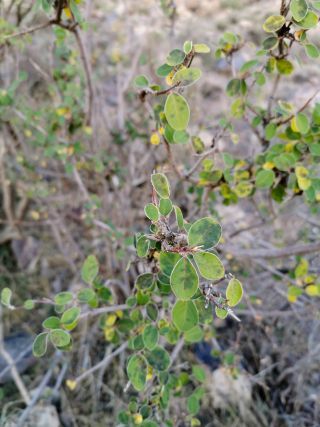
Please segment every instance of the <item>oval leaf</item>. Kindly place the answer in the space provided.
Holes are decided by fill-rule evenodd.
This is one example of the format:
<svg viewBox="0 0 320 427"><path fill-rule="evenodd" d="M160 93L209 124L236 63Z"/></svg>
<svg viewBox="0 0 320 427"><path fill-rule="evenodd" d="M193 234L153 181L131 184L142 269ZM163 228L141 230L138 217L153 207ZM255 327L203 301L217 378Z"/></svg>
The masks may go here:
<svg viewBox="0 0 320 427"><path fill-rule="evenodd" d="M149 326L146 326L143 332L143 339L144 345L148 350L152 350L156 345L158 341L158 337L159 337L158 331L156 327L152 325L147 325Z"/></svg>
<svg viewBox="0 0 320 427"><path fill-rule="evenodd" d="M193 328L197 325L199 320L198 316L198 312L194 302L189 300L190 301L177 301L174 306L172 312L172 319L174 323L178 330L184 332L188 331Z"/></svg>
<svg viewBox="0 0 320 427"><path fill-rule="evenodd" d="M194 83L198 80L199 80L202 74L202 72L199 68L191 67L189 68L184 68L176 72L172 80L173 83L181 82L182 87L183 86L188 86Z"/></svg>
<svg viewBox="0 0 320 427"><path fill-rule="evenodd" d="M188 234L188 242L190 246L199 246L203 249L209 249L217 245L220 239L222 230L220 224L210 217L206 217L196 221L190 228Z"/></svg>
<svg viewBox="0 0 320 427"><path fill-rule="evenodd" d="M170 279L170 283L172 290L176 296L180 299L190 299L196 292L198 288L199 284L199 279L196 271L194 267L188 258L181 258L176 265L173 270Z"/></svg>
<svg viewBox="0 0 320 427"><path fill-rule="evenodd" d="M99 263L97 259L94 255L89 255L84 262L84 263L81 270L81 274L82 280L88 284L92 284L94 280L98 274L99 270Z"/></svg>
<svg viewBox="0 0 320 427"><path fill-rule="evenodd" d="M241 299L243 294L243 290L242 285L240 281L234 278L232 278L229 282L226 291L226 297L228 301L228 305L231 307L235 306L239 303Z"/></svg>
<svg viewBox="0 0 320 427"><path fill-rule="evenodd" d="M218 280L224 277L225 273L224 267L222 263L219 258L215 255L211 253L207 252L201 252L193 254L193 256L201 275L205 278L209 280Z"/></svg>
<svg viewBox="0 0 320 427"><path fill-rule="evenodd" d="M61 329L53 329L55 330L51 330L49 334L50 339L53 345L57 347L63 347L67 346L70 342L70 335L65 331Z"/></svg>
<svg viewBox="0 0 320 427"><path fill-rule="evenodd" d="M285 22L285 18L283 16L279 15L275 15L267 18L263 25L264 32L265 31L271 33L278 31L280 29L281 29Z"/></svg>
<svg viewBox="0 0 320 427"><path fill-rule="evenodd" d="M300 21L306 17L308 10L308 6L306 0L291 0L290 6L290 10L294 19L299 22Z"/></svg>
<svg viewBox="0 0 320 427"><path fill-rule="evenodd" d="M33 355L36 357L41 357L46 353L47 347L47 343L48 333L46 332L45 332L38 334L34 341L32 351L33 349Z"/></svg>
<svg viewBox="0 0 320 427"><path fill-rule="evenodd" d="M81 312L80 308L76 307L72 307L64 312L61 318L61 323L67 325L73 324L73 323L77 321L79 317Z"/></svg>
<svg viewBox="0 0 320 427"><path fill-rule="evenodd" d="M187 128L189 121L190 115L190 111L189 106L186 100L180 95L176 93L171 93L167 98L165 105L164 111L168 122L171 127L175 130L183 130Z"/></svg>
<svg viewBox="0 0 320 427"><path fill-rule="evenodd" d="M146 354L146 357L150 366L158 371L164 371L168 369L170 365L171 362L170 357L168 353L165 349L160 346L156 346L151 352Z"/></svg>
<svg viewBox="0 0 320 427"><path fill-rule="evenodd" d="M154 189L159 196L164 199L168 199L170 196L170 188L169 183L167 178L164 174L160 173L156 173L151 175L151 182L152 184Z"/></svg>
<svg viewBox="0 0 320 427"><path fill-rule="evenodd" d="M142 355L134 355L132 356L131 356L127 364L127 374L130 381L133 386L137 391L142 391L146 383L147 371L147 363L145 359Z"/></svg>
<svg viewBox="0 0 320 427"><path fill-rule="evenodd" d="M149 203L145 206L144 210L145 214L150 220L155 222L159 220L159 211L157 207L153 203Z"/></svg>

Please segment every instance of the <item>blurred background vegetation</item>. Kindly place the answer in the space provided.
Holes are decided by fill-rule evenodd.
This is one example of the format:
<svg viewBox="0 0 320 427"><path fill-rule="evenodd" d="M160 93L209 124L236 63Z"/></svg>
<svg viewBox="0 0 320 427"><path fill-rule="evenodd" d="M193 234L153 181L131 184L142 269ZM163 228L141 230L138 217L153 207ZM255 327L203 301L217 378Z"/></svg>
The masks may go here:
<svg viewBox="0 0 320 427"><path fill-rule="evenodd" d="M173 168L191 167L196 159L191 144L174 146L169 156L165 145L149 138L156 129L148 103L142 103L132 82L137 74L146 74L158 81L155 71L169 51L189 40L207 43L214 51L222 33L231 30L245 39L244 48L233 58L236 69L251 58L264 37L261 25L269 14L278 13L280 1L238 0L86 0L80 9L84 20L81 30L74 33L55 25L6 42L5 35L42 25L48 20L43 12L35 10L33 1L2 0L0 24L0 288L10 287L17 307L29 299L42 300L62 291L76 292L82 287L80 268L89 253L97 256L115 304L123 304L142 268L137 262L133 242L134 234L145 230L148 224L142 208L151 198L150 174L157 169L164 171L172 183L173 197L188 219L213 214L223 225L223 243L232 249L222 251L225 265L240 277L244 285L245 297L237 313L242 323L213 318L211 329L204 341L183 350L178 356L180 363L202 363L207 372L206 391L199 417L203 426L320 426L320 317L318 296L301 290L311 283L319 284L319 251L305 255L255 257L248 249L269 251L303 243L319 242L320 220L317 209L310 210L301 198L291 198L276 208L263 192L233 204L225 204L210 188L181 180ZM71 380L96 364L115 347L101 319L87 317L74 332L75 349L58 360L49 356L34 363L30 346L49 310L40 304L38 310L2 310L3 346L16 358L24 354L17 366L31 396L47 373L51 374L25 426L116 426L118 413L131 397L126 391L125 356L100 369L97 377L89 376L75 389ZM190 130L209 147L217 125L231 103L224 90L232 74L226 59L215 59L212 53L199 58L204 73L198 84L187 90L192 113ZM279 89L278 96L302 106L320 85L319 64L316 60L297 67L295 73ZM2 425L14 426L23 411L19 393L6 368L5 360L0 358L0 400ZM235 131L219 141L219 149L245 159L259 152L259 141L244 120L235 123ZM177 426L185 425L178 417L184 410L178 400L172 402L171 410ZM268 83L260 92L261 99L269 94L272 88ZM314 43L319 43L319 34L314 32Z"/></svg>

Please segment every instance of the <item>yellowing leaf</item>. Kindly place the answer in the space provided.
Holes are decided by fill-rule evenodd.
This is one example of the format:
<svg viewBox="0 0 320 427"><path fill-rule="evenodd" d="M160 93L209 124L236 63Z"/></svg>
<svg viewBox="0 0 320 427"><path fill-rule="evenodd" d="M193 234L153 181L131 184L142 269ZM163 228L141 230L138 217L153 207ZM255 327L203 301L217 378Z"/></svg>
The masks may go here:
<svg viewBox="0 0 320 427"><path fill-rule="evenodd" d="M105 323L106 326L113 326L115 323L117 319L117 315L113 313L109 314L106 318Z"/></svg>
<svg viewBox="0 0 320 427"><path fill-rule="evenodd" d="M276 165L272 162L267 162L263 164L263 169L268 170L270 170L274 168L275 166Z"/></svg>
<svg viewBox="0 0 320 427"><path fill-rule="evenodd" d="M297 300L297 296L293 295L289 295L287 296L288 302L293 303L295 303Z"/></svg>
<svg viewBox="0 0 320 427"><path fill-rule="evenodd" d="M153 132L151 135L150 139L150 143L153 145L159 145L160 143L160 137L158 133L157 132Z"/></svg>
<svg viewBox="0 0 320 427"><path fill-rule="evenodd" d="M75 380L67 379L66 382L66 386L72 391L74 391L77 385L77 382Z"/></svg>
<svg viewBox="0 0 320 427"><path fill-rule="evenodd" d="M318 296L320 294L318 288L318 286L314 285L310 285L306 287L305 292L310 296Z"/></svg>
<svg viewBox="0 0 320 427"><path fill-rule="evenodd" d="M68 19L72 19L72 13L70 9L70 8L67 7L63 9L65 14Z"/></svg>

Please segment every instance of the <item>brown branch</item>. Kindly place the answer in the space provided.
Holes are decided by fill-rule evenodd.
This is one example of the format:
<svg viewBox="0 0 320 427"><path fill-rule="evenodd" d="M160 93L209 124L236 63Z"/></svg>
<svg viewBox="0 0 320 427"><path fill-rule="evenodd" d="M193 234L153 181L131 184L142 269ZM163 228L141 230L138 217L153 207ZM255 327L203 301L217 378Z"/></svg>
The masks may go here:
<svg viewBox="0 0 320 427"><path fill-rule="evenodd" d="M264 249L257 248L255 249L245 249L231 245L226 245L222 248L223 252L228 252L238 258L280 258L299 255L303 255L318 252L320 252L320 242L315 242L317 243L313 243L302 245L289 246L284 248Z"/></svg>
<svg viewBox="0 0 320 427"><path fill-rule="evenodd" d="M90 62L88 58L86 50L79 31L76 26L72 31L76 39L79 48L81 60L83 65L84 70L86 79L87 96L86 119L86 125L90 126L92 121L93 106L94 100L94 90L91 77L91 71Z"/></svg>

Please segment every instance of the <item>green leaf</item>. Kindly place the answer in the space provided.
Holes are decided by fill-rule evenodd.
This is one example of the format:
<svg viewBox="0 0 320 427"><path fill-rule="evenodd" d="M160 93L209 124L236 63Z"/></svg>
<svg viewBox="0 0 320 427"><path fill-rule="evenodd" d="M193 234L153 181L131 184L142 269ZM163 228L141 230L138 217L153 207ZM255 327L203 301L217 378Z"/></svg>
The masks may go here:
<svg viewBox="0 0 320 427"><path fill-rule="evenodd" d="M263 41L262 45L265 50L272 50L277 47L279 43L279 39L278 38L274 36L270 36Z"/></svg>
<svg viewBox="0 0 320 427"><path fill-rule="evenodd" d="M61 292L57 294L54 299L55 303L55 304L59 305L63 305L67 304L73 300L73 294L70 292Z"/></svg>
<svg viewBox="0 0 320 427"><path fill-rule="evenodd" d="M232 278L229 282L226 291L226 297L228 301L228 305L231 307L236 306L240 301L242 299L243 293L242 285L240 281L234 278Z"/></svg>
<svg viewBox="0 0 320 427"><path fill-rule="evenodd" d="M9 307L11 307L11 301L12 293L11 289L7 288L3 288L1 292L1 302L4 306Z"/></svg>
<svg viewBox="0 0 320 427"><path fill-rule="evenodd" d="M267 18L264 23L263 26L264 31L271 33L275 32L282 28L282 27L285 23L285 19L283 16L279 15L275 15Z"/></svg>
<svg viewBox="0 0 320 427"><path fill-rule="evenodd" d="M210 51L210 47L205 44L195 44L194 47L194 51L197 53L209 53Z"/></svg>
<svg viewBox="0 0 320 427"><path fill-rule="evenodd" d="M306 16L300 21L295 23L298 25L298 26L304 29L310 29L316 27L318 23L318 15L311 11L308 11Z"/></svg>
<svg viewBox="0 0 320 427"><path fill-rule="evenodd" d="M184 332L188 331L193 328L197 325L199 320L198 316L198 312L196 307L193 301L189 300L190 301L182 301L178 300L175 304L172 311L172 319L174 323L178 330Z"/></svg>
<svg viewBox="0 0 320 427"><path fill-rule="evenodd" d="M184 61L185 57L185 53L179 49L173 49L169 54L166 59L166 63L170 66L175 66L180 64Z"/></svg>
<svg viewBox="0 0 320 427"><path fill-rule="evenodd" d="M143 75L138 75L140 76L135 77L134 82L135 86L139 88L142 88L149 87L149 82L147 77Z"/></svg>
<svg viewBox="0 0 320 427"><path fill-rule="evenodd" d="M179 254L171 252L160 252L159 262L161 271L167 276L170 277L172 272L172 271L177 263L181 258Z"/></svg>
<svg viewBox="0 0 320 427"><path fill-rule="evenodd" d="M59 318L55 316L51 316L44 320L44 321L42 324L43 327L47 329L56 329L60 327L60 320Z"/></svg>
<svg viewBox="0 0 320 427"><path fill-rule="evenodd" d="M129 358L127 365L127 374L130 381L134 388L138 391L143 390L146 383L147 371L147 363L145 358L141 355L134 355Z"/></svg>
<svg viewBox="0 0 320 427"><path fill-rule="evenodd" d="M199 325L197 325L188 331L184 333L184 338L186 342L193 343L203 340L204 335L203 331Z"/></svg>
<svg viewBox="0 0 320 427"><path fill-rule="evenodd" d="M312 59L318 58L320 54L319 51L319 49L314 44L308 43L310 44L306 44L305 47L306 54Z"/></svg>
<svg viewBox="0 0 320 427"><path fill-rule="evenodd" d="M305 18L306 14L307 16L308 9L308 5L306 1L307 0L291 0L290 6L290 10L293 17L298 22Z"/></svg>
<svg viewBox="0 0 320 427"><path fill-rule="evenodd" d="M275 125L274 123L269 123L265 128L265 137L267 141L271 141L271 139L275 136L277 129L276 123Z"/></svg>
<svg viewBox="0 0 320 427"><path fill-rule="evenodd" d="M183 215L181 210L178 206L174 205L173 208L174 206L175 215L177 224L179 229L182 230L184 229L184 222Z"/></svg>
<svg viewBox="0 0 320 427"><path fill-rule="evenodd" d="M160 215L157 206L152 203L149 203L145 206L144 210L145 214L151 221L155 222L159 220Z"/></svg>
<svg viewBox="0 0 320 427"><path fill-rule="evenodd" d="M216 306L215 308L215 312L218 318L223 319L225 319L227 317L228 313L228 311L222 308L220 308Z"/></svg>
<svg viewBox="0 0 320 427"><path fill-rule="evenodd" d="M151 182L152 184L154 189L159 196L164 199L168 199L170 196L170 188L169 183L167 178L164 174L160 173L156 173L151 175Z"/></svg>
<svg viewBox="0 0 320 427"><path fill-rule="evenodd" d="M185 41L183 47L183 49L185 54L189 54L192 51L193 45L192 41Z"/></svg>
<svg viewBox="0 0 320 427"><path fill-rule="evenodd" d="M146 354L146 357L150 366L158 371L164 371L168 369L171 363L170 357L168 353L164 348L160 346L156 346L152 351Z"/></svg>
<svg viewBox="0 0 320 427"><path fill-rule="evenodd" d="M158 331L156 327L152 325L147 325L149 326L146 326L143 332L143 338L144 346L149 350L151 350L157 345L159 336Z"/></svg>
<svg viewBox="0 0 320 427"><path fill-rule="evenodd" d="M194 259L196 263L201 275L205 278L209 280L218 280L224 277L225 273L224 267L222 263L219 258L215 255L211 253L207 252L199 252L193 254Z"/></svg>
<svg viewBox="0 0 320 427"><path fill-rule="evenodd" d="M153 286L154 282L154 277L152 273L144 273L142 274L141 274L136 278L135 285L136 288L142 290L150 289Z"/></svg>
<svg viewBox="0 0 320 427"><path fill-rule="evenodd" d="M259 188L266 189L264 188L269 188L272 186L275 179L275 173L271 170L261 170L257 173L256 178L256 186Z"/></svg>
<svg viewBox="0 0 320 427"><path fill-rule="evenodd" d="M76 307L72 307L64 312L61 318L61 324L68 325L70 325L77 321L79 317L81 312L80 308Z"/></svg>
<svg viewBox="0 0 320 427"><path fill-rule="evenodd" d="M156 321L158 316L158 309L156 305L151 303L149 303L148 305L147 303L146 310L147 315L152 321Z"/></svg>
<svg viewBox="0 0 320 427"><path fill-rule="evenodd" d="M189 142L190 136L188 132L184 131L174 131L173 136L173 140L175 144L185 144Z"/></svg>
<svg viewBox="0 0 320 427"><path fill-rule="evenodd" d="M85 288L87 289L83 289L78 292L77 297L80 302L88 303L89 301L94 299L96 296L96 294L94 290L90 288Z"/></svg>
<svg viewBox="0 0 320 427"><path fill-rule="evenodd" d="M79 9L77 4L75 0L71 0L69 3L70 8L74 16L75 20L79 23L83 22L83 18L82 17Z"/></svg>
<svg viewBox="0 0 320 427"><path fill-rule="evenodd" d="M176 93L172 93L167 97L164 109L165 114L168 122L171 127L175 130L185 130L188 125L190 117L190 111L189 106L185 98L180 95Z"/></svg>
<svg viewBox="0 0 320 427"><path fill-rule="evenodd" d="M50 339L53 345L57 347L63 347L67 346L70 342L71 339L69 333L61 329L54 329L50 331L49 336Z"/></svg>
<svg viewBox="0 0 320 427"><path fill-rule="evenodd" d="M137 241L136 245L137 255L140 257L146 257L149 251L150 243L149 239L145 236L141 236Z"/></svg>
<svg viewBox="0 0 320 427"><path fill-rule="evenodd" d="M312 6L317 9L320 10L320 1L318 0L314 1L313 0Z"/></svg>
<svg viewBox="0 0 320 427"><path fill-rule="evenodd" d="M301 134L307 134L310 128L310 125L308 117L303 113L301 112L296 115L296 124L298 129Z"/></svg>
<svg viewBox="0 0 320 427"><path fill-rule="evenodd" d="M81 274L82 280L86 283L91 285L98 274L99 272L99 263L97 259L94 255L89 255L84 262L84 263L81 270Z"/></svg>
<svg viewBox="0 0 320 427"><path fill-rule="evenodd" d="M143 427L160 427L158 426L160 425L155 422L151 420L145 419L147 420L144 420L140 426Z"/></svg>
<svg viewBox="0 0 320 427"><path fill-rule="evenodd" d="M168 216L171 212L173 208L173 207L172 203L170 199L162 199L161 197L159 204L159 208L160 214L164 216Z"/></svg>
<svg viewBox="0 0 320 427"><path fill-rule="evenodd" d="M199 412L200 408L200 406L199 399L193 394L187 398L187 408L189 413L193 415L195 415Z"/></svg>
<svg viewBox="0 0 320 427"><path fill-rule="evenodd" d="M199 68L191 67L189 68L183 68L175 73L175 74L172 80L173 84L178 83L176 82L181 82L181 86L187 86L191 85L201 78L202 72Z"/></svg>
<svg viewBox="0 0 320 427"><path fill-rule="evenodd" d="M35 306L35 304L33 300L29 299L25 301L24 304L25 305L23 305L26 310L32 310Z"/></svg>
<svg viewBox="0 0 320 427"><path fill-rule="evenodd" d="M225 32L223 35L223 40L230 44L234 45L238 43L238 39L237 35L231 32Z"/></svg>
<svg viewBox="0 0 320 427"><path fill-rule="evenodd" d="M190 246L199 246L203 249L209 249L217 245L220 239L222 230L220 224L210 217L205 217L194 222L190 228L188 234L188 242Z"/></svg>
<svg viewBox="0 0 320 427"><path fill-rule="evenodd" d="M293 72L294 68L293 64L290 61L286 59L278 59L276 62L277 69L279 73L285 75L289 75Z"/></svg>
<svg viewBox="0 0 320 427"><path fill-rule="evenodd" d="M237 78L230 80L226 88L226 92L228 96L232 97L237 95L240 93L241 85L241 80Z"/></svg>
<svg viewBox="0 0 320 427"><path fill-rule="evenodd" d="M48 332L45 332L38 334L33 343L32 351L33 349L33 355L36 357L41 357L46 353L47 347Z"/></svg>
<svg viewBox="0 0 320 427"><path fill-rule="evenodd" d="M244 73L248 71L252 68L259 64L259 61L257 60L249 60L242 65L240 69L240 73Z"/></svg>
<svg viewBox="0 0 320 427"><path fill-rule="evenodd" d="M160 66L156 71L157 76L161 77L165 77L170 74L174 67L167 64L164 64Z"/></svg>
<svg viewBox="0 0 320 427"><path fill-rule="evenodd" d="M171 274L170 279L170 283L172 290L176 296L180 299L189 299L195 294L198 289L199 283L199 278L197 273L194 267L187 257L183 257L178 261Z"/></svg>
<svg viewBox="0 0 320 427"><path fill-rule="evenodd" d="M201 382L205 382L206 378L206 373L205 371L201 366L197 365L193 365L192 368L192 373L195 378L199 381Z"/></svg>

